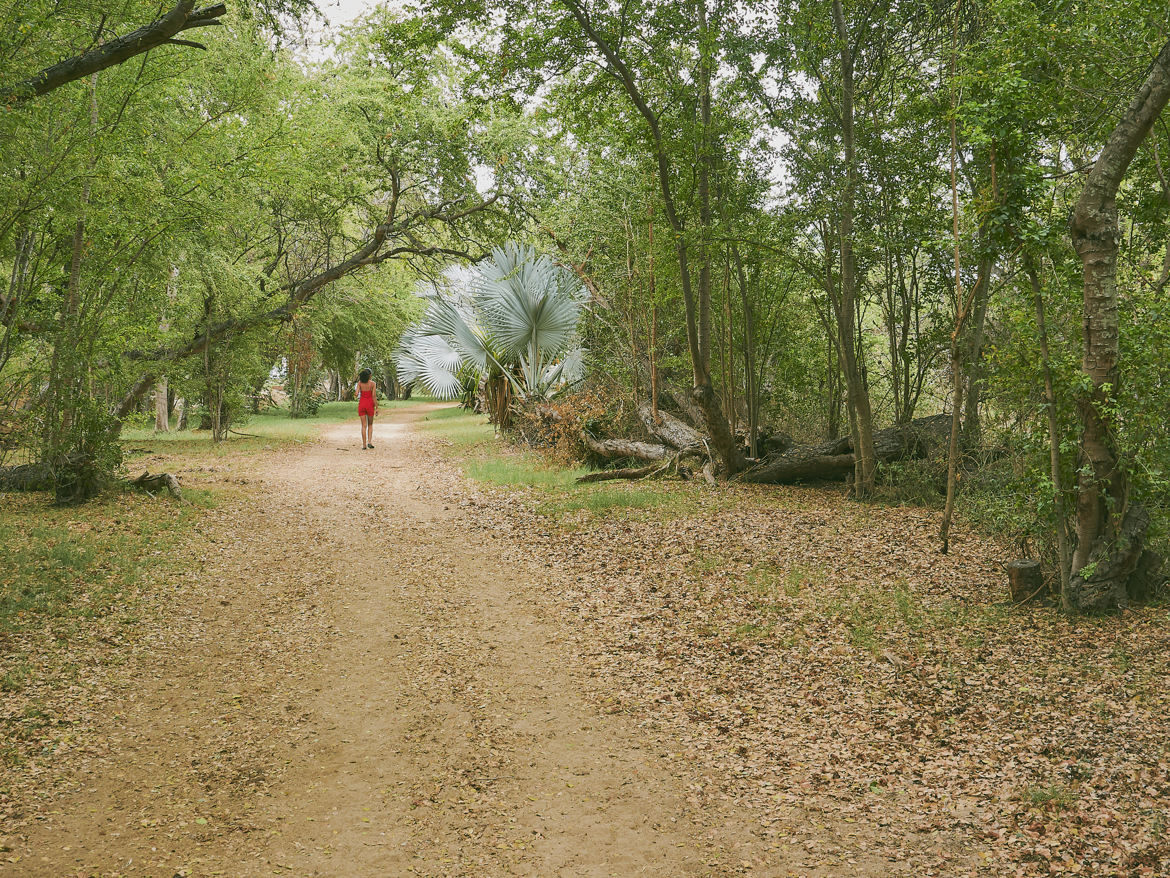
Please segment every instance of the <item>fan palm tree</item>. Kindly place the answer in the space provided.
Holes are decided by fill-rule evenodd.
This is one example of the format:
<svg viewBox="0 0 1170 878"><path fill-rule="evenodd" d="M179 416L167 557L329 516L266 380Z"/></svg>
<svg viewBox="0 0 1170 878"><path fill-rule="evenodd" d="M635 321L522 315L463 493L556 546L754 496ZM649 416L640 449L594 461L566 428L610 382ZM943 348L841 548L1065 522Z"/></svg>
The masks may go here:
<svg viewBox="0 0 1170 878"><path fill-rule="evenodd" d="M588 296L577 279L546 256L538 256L532 248L509 243L475 266L470 284L433 289L424 318L405 332L394 359L403 383L412 382L438 398L455 399L476 387L483 394L490 419L497 424L506 425L511 400L549 399L582 380L584 363L576 328Z"/></svg>

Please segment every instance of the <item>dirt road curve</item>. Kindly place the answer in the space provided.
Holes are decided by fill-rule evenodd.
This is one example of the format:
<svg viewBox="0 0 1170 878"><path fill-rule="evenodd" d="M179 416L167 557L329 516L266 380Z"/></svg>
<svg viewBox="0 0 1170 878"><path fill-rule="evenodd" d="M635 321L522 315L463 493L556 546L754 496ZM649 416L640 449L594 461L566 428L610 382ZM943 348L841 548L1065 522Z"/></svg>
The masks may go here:
<svg viewBox="0 0 1170 878"><path fill-rule="evenodd" d="M191 568L175 581L177 613L126 670L131 676L90 743L69 761L71 792L10 842L20 862L0 867L0 874L30 876L100 875L495 876L675 876L739 874L736 837L747 830L695 813L661 749L645 743L626 717L605 714L585 695L574 654L541 608L533 571L501 557L500 548L469 527L450 468L438 462L433 442L410 427L428 408L396 409L379 424L375 451L360 451L356 425L339 426L311 448L228 463L205 480L246 479L241 502L225 504L187 547Z"/></svg>

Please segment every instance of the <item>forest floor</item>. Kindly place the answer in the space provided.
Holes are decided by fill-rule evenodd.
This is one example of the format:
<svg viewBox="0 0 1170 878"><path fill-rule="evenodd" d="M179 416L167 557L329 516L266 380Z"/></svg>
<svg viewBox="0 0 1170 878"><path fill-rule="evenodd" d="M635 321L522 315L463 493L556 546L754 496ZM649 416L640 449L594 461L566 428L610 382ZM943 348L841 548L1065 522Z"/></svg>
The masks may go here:
<svg viewBox="0 0 1170 878"><path fill-rule="evenodd" d="M1068 621L1050 609L1002 603L1004 550L960 527L948 556L937 555L935 512L853 504L835 490L682 484L573 486L573 475L496 443L481 423L452 409L422 404L387 408L373 451L359 450L356 424L327 425L319 442L209 447L144 441L133 466L176 471L194 504L129 495L54 522L60 533L125 540L111 557L23 553L27 569L83 567L96 582L137 554L137 580L83 594L91 613L43 618L24 608L1 631L0 718L7 739L0 768L0 875L623 876L1156 875L1170 870L1170 736L1167 731L1170 613L1154 606L1103 619ZM32 499L0 506L0 534L14 547L30 537L13 529Z"/></svg>

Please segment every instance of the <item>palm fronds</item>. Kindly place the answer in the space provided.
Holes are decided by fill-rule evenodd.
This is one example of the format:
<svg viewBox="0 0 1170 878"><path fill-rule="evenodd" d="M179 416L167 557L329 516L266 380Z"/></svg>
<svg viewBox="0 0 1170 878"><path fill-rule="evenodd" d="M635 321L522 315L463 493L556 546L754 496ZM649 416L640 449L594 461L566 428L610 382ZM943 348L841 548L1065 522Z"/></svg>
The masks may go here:
<svg viewBox="0 0 1170 878"><path fill-rule="evenodd" d="M394 359L404 382L412 381L439 398L456 398L470 381L507 381L518 399L549 398L580 381L584 371L584 357L576 330L587 296L575 277L548 257L537 255L534 249L509 243L474 267L471 283L433 288L425 316L405 334Z"/></svg>

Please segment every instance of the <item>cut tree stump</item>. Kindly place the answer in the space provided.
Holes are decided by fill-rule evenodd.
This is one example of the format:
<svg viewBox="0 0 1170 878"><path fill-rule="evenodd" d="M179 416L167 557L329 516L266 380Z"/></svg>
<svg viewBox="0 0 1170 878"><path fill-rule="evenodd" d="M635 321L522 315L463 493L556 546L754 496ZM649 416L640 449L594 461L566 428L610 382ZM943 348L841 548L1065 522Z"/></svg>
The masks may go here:
<svg viewBox="0 0 1170 878"><path fill-rule="evenodd" d="M1023 603L1033 598L1043 590L1044 584L1042 569L1039 561L1028 559L1019 559L1006 565L1011 600L1017 603Z"/></svg>

